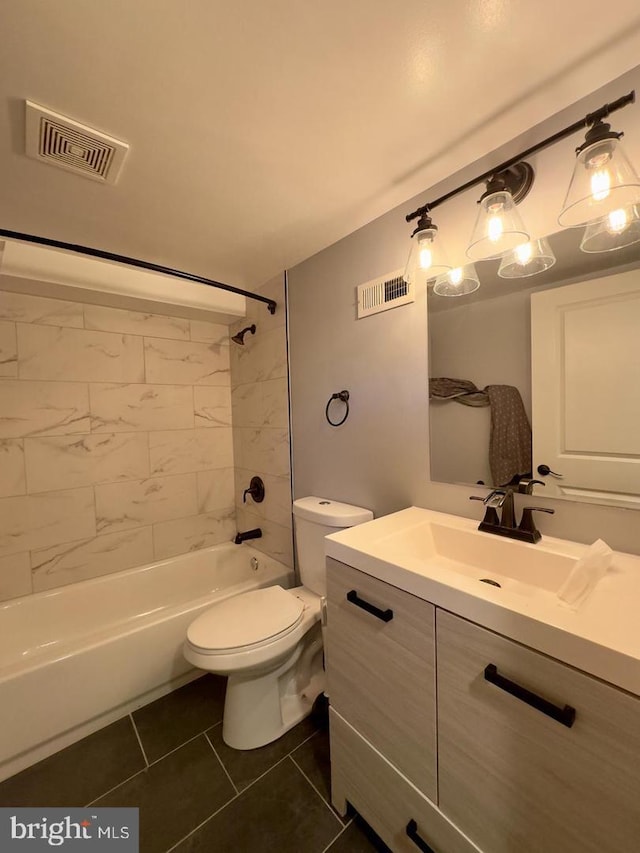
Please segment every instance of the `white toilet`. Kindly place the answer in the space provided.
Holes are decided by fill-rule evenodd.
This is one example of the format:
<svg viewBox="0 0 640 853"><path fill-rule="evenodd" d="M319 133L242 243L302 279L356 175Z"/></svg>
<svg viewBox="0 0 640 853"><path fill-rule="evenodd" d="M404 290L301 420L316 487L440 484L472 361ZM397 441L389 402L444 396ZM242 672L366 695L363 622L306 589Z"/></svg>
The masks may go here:
<svg viewBox="0 0 640 853"><path fill-rule="evenodd" d="M184 651L185 658L196 667L228 677L223 720L223 740L231 747L244 750L259 747L275 740L310 713L314 699L325 688L322 656L321 599L326 593L324 537L339 530L371 520L374 514L369 510L317 497L305 497L293 502L294 524L301 586L288 590L278 586L263 588L238 595L216 604L199 616L188 628Z"/></svg>

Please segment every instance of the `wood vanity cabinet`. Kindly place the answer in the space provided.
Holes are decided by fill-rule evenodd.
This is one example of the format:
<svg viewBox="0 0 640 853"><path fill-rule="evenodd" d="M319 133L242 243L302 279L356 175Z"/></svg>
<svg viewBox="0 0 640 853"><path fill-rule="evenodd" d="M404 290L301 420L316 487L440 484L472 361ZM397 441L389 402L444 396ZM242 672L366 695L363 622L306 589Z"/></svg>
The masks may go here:
<svg viewBox="0 0 640 853"><path fill-rule="evenodd" d="M629 853L640 850L640 700L575 669L442 610L437 609L439 808L486 853Z"/></svg>
<svg viewBox="0 0 640 853"><path fill-rule="evenodd" d="M431 798L436 797L435 614L435 608L427 602L329 558L328 565L327 624L327 680L331 706L373 746L385 755L406 777Z"/></svg>
<svg viewBox="0 0 640 853"><path fill-rule="evenodd" d="M399 589L328 558L327 671L331 710L332 794L335 807L343 813L348 800L394 851L445 853L627 853L640 852L640 699L597 679L452 614Z"/></svg>
<svg viewBox="0 0 640 853"><path fill-rule="evenodd" d="M399 853L472 853L476 850L434 806L437 796L435 658L435 608L430 603L329 558L328 573L326 662L330 703L332 798L336 809L344 815L347 801L355 807L393 850Z"/></svg>

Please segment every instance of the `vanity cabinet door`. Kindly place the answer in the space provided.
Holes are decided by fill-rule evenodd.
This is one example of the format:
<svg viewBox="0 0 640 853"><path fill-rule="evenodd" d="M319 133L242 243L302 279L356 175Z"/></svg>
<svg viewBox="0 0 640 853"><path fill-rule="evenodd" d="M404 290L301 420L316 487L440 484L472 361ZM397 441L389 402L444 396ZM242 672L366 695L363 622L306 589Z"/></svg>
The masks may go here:
<svg viewBox="0 0 640 853"><path fill-rule="evenodd" d="M348 724L331 708L330 713L330 724L332 751L331 771L333 803L339 812L344 813L347 800L395 853L479 853L478 849L467 840L440 812L437 807L402 776Z"/></svg>
<svg viewBox="0 0 640 853"><path fill-rule="evenodd" d="M328 563L327 628L327 672L330 703L343 717L427 796L437 802L436 767L436 742L434 606L392 586L329 558Z"/></svg>
<svg viewBox="0 0 640 853"><path fill-rule="evenodd" d="M574 669L439 609L437 615L439 778L439 809L482 849L496 853L626 853L640 849L640 700Z"/></svg>

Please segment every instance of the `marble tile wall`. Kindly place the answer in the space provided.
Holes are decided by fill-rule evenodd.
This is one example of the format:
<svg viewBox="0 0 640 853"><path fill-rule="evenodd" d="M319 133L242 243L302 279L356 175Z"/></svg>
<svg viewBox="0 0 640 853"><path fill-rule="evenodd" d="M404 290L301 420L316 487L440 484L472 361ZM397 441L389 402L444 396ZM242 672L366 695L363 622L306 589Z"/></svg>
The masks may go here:
<svg viewBox="0 0 640 853"><path fill-rule="evenodd" d="M278 301L276 315L270 315L265 305L256 302L249 305L249 316L229 327L232 334L253 323L257 326L255 335L246 334L244 347L230 343L231 368L233 439L235 463L235 491L238 526L240 531L260 527L264 537L256 542L256 547L288 565L293 566L288 378L286 331L286 306L284 276L278 276L265 284L259 292ZM249 496L245 505L241 497L254 475L259 475L265 483L265 500L257 505Z"/></svg>
<svg viewBox="0 0 640 853"><path fill-rule="evenodd" d="M230 540L236 531L229 328L222 325L0 291L0 600L51 588ZM275 434L272 440L248 436L246 453L252 462L262 451L281 461L284 457ZM277 401L263 404L272 411Z"/></svg>

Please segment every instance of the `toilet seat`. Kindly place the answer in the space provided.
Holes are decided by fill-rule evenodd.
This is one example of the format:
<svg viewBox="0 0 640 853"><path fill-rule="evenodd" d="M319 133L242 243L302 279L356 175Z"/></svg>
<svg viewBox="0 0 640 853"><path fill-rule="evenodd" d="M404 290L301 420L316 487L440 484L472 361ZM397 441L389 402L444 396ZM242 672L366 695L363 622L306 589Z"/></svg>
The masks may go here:
<svg viewBox="0 0 640 853"><path fill-rule="evenodd" d="M303 619L304 605L302 600L279 586L270 586L234 596L211 607L190 624L187 633L187 642L198 654L209 655L232 654L259 648L285 637L296 629Z"/></svg>

